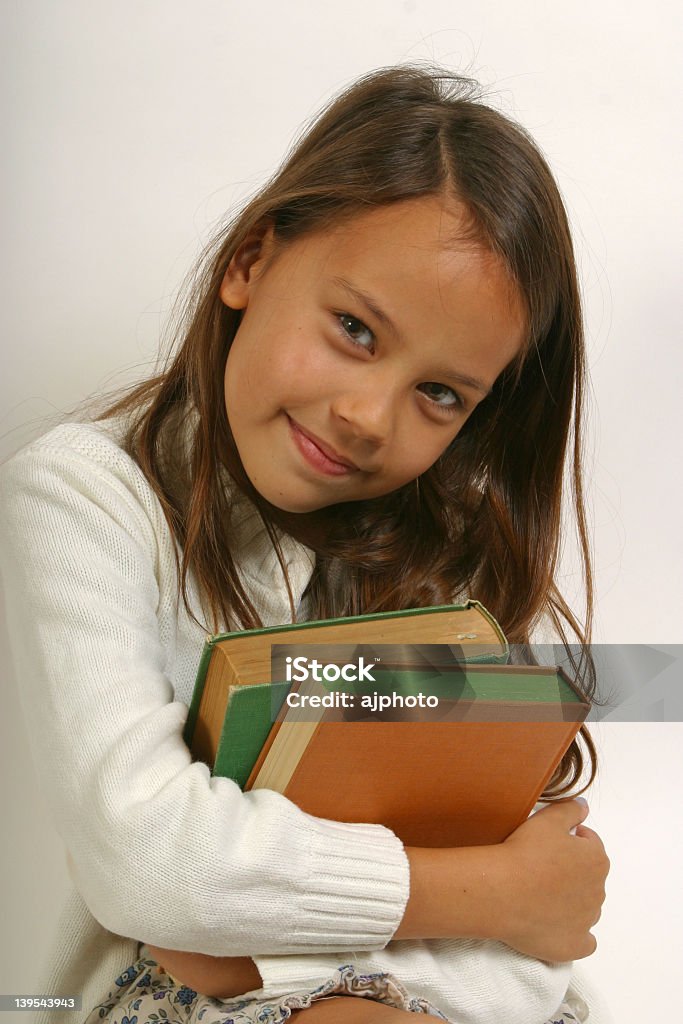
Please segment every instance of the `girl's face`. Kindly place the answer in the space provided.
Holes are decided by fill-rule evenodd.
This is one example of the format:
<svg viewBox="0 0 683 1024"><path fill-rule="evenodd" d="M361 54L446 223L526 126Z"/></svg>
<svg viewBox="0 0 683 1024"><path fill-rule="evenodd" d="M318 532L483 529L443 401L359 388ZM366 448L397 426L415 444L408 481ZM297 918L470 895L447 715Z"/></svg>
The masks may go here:
<svg viewBox="0 0 683 1024"><path fill-rule="evenodd" d="M342 502L369 499L384 495L417 478L437 460L522 346L525 320L522 301L497 257L463 240L469 217L463 205L437 197L426 197L364 212L326 230L278 247L268 233L263 240L246 243L233 258L220 290L223 303L244 313L226 363L225 390L228 418L244 469L257 491L273 505L288 512L304 513Z"/></svg>

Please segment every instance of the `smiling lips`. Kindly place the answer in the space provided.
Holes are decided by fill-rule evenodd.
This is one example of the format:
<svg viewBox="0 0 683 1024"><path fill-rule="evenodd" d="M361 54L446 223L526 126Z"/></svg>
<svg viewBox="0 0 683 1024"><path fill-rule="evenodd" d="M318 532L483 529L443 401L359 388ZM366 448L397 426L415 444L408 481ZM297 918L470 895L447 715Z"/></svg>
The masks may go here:
<svg viewBox="0 0 683 1024"><path fill-rule="evenodd" d="M331 476L345 476L359 471L359 467L349 460L338 454L335 450L315 436L302 429L292 418L288 416L290 431L298 449L308 464L318 471Z"/></svg>

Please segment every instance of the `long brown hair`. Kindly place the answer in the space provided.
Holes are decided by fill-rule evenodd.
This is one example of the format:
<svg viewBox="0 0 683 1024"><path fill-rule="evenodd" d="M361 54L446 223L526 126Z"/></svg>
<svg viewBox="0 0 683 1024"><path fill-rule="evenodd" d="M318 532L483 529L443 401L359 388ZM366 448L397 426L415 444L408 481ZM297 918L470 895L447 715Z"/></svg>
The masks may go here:
<svg viewBox="0 0 683 1024"><path fill-rule="evenodd" d="M581 426L586 372L580 301L571 238L562 201L548 165L523 129L479 100L475 82L445 71L405 66L377 71L359 80L326 108L299 140L279 170L205 252L181 318L177 351L167 368L135 388L103 414L130 413L127 447L156 491L177 542L180 585L185 601L190 573L198 585L212 630L236 619L246 628L260 625L258 614L239 580L229 536L230 489L236 485L254 500L277 551L279 531L286 530L315 547L318 558L308 592L314 618L439 604L465 593L480 600L497 618L512 643L525 645L540 618L547 615L566 642L578 640L583 654L574 662L585 691L594 690L593 662L585 652L592 621L592 582L581 473ZM478 241L501 259L526 304L528 332L522 356L504 372L438 461L414 483L382 498L295 516L282 515L254 492L241 465L224 410L223 370L241 315L223 305L218 292L228 264L240 245L270 225L281 245L361 211L435 193L455 196L469 208ZM572 492L587 597L583 624L574 616L556 585L564 479ZM581 749L574 743L555 776L552 793L566 792L582 770ZM584 730L593 780L595 750Z"/></svg>

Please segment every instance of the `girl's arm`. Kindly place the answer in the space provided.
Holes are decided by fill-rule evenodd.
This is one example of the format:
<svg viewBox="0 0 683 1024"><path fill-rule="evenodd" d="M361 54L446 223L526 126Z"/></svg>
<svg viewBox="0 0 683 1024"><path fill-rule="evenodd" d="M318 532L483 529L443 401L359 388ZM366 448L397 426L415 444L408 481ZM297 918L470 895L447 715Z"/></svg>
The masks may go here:
<svg viewBox="0 0 683 1024"><path fill-rule="evenodd" d="M408 862L400 841L380 825L346 825L310 817L281 795L265 791L243 794L232 780L211 777L206 765L193 762L182 736L205 632L178 601L174 542L158 501L139 468L113 439L111 425L70 424L59 427L3 466L0 475L0 528L7 613L19 687L41 790L70 856L71 877L92 914L108 930L162 947L179 947L217 956L242 956L257 951L280 955L385 946L403 916L408 892Z"/></svg>
<svg viewBox="0 0 683 1024"><path fill-rule="evenodd" d="M600 914L609 862L598 835L580 826L588 811L586 806L570 799L551 805L531 817L501 845L458 849L407 849L410 866L410 893L403 918L393 939L469 938L498 940L527 955L545 961L560 962L582 958L594 952L596 942L590 932ZM246 979L255 982L249 987L260 987L259 975L249 958L200 958L196 954L155 948L154 955L171 974L205 994L231 996L247 990L241 987ZM569 834L573 827L579 826L578 835ZM201 986L209 983L213 991L209 992Z"/></svg>
<svg viewBox="0 0 683 1024"><path fill-rule="evenodd" d="M608 864L600 838L580 825L588 808L570 800L548 807L528 820L502 845L464 850L408 850L411 867L411 893L404 918L396 934L408 939L424 929L427 935L454 935L459 927L469 939L446 938L423 942L394 940L385 950L353 955L359 972L386 971L399 978L411 995L426 999L443 1012L475 1024L487 1024L498 1011L509 1023L546 1020L557 1008L568 986L570 966L566 961L588 955L596 946L589 930L599 916ZM156 948L151 953L177 979L203 993L226 998L265 986L268 994L276 994L278 986L291 989L310 980L311 967L304 958L212 958ZM345 960L341 957L318 966L331 972ZM568 831L578 824L576 837ZM483 939L505 939L506 944Z"/></svg>

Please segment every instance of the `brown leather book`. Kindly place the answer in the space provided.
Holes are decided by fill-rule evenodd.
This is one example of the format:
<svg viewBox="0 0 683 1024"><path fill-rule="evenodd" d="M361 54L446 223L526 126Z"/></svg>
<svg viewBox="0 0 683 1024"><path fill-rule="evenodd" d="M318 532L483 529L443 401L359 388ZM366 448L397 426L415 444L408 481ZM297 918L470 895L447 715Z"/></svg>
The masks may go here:
<svg viewBox="0 0 683 1024"><path fill-rule="evenodd" d="M245 788L269 788L282 793L311 815L340 821L381 823L392 829L406 845L431 847L485 845L501 842L529 815L589 711L589 705L561 669L503 665L462 665L441 681L438 707L409 709L412 720L406 721L405 697L384 685L379 692L398 705L378 710L370 688L363 708L356 692L354 705L327 707L300 706L302 697L331 692L328 687L307 683L294 692L272 730ZM435 692L433 673L423 686ZM414 698L416 686L413 676L410 689Z"/></svg>

